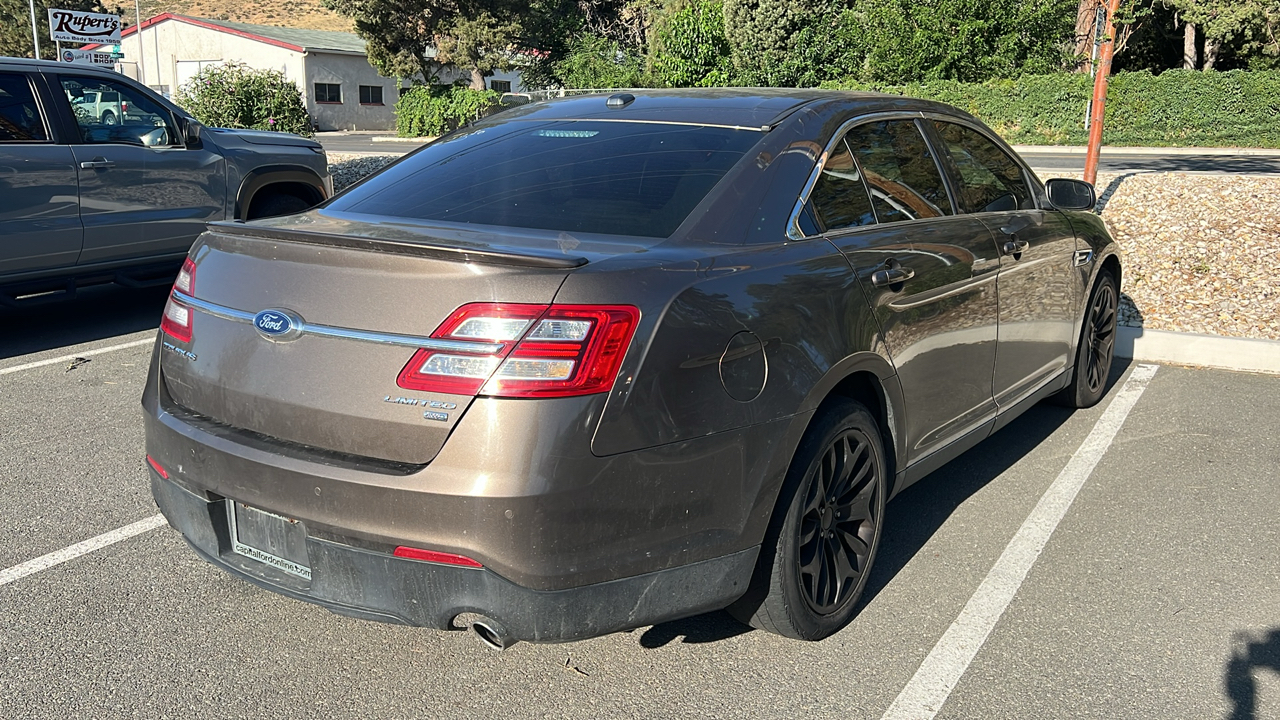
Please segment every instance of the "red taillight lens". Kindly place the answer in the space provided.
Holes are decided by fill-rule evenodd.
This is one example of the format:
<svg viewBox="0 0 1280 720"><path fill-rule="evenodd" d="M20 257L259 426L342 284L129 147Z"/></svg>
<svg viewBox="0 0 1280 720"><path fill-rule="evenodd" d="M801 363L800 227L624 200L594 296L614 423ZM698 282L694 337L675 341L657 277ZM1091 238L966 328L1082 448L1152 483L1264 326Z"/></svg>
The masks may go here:
<svg viewBox="0 0 1280 720"><path fill-rule="evenodd" d="M160 329L166 334L182 342L190 342L192 337L192 311L190 307L176 300L172 292L165 307ZM195 273L196 269L193 261L188 257L184 262L180 271L174 283L173 290L190 296L194 294Z"/></svg>
<svg viewBox="0 0 1280 720"><path fill-rule="evenodd" d="M403 546L399 546L394 549L394 556L404 558L437 563L467 567L482 568L482 564L470 558L454 554Z"/></svg>
<svg viewBox="0 0 1280 720"><path fill-rule="evenodd" d="M506 397L559 397L606 392L611 388L638 322L639 310L630 306L494 304L478 303L463 306L453 313L431 337L444 339L488 341L501 344L501 349L491 354L419 350L401 372L398 381L400 387L413 390Z"/></svg>
<svg viewBox="0 0 1280 720"><path fill-rule="evenodd" d="M149 454L145 456L147 462L163 479L168 479L169 476L165 469L153 458Z"/></svg>
<svg viewBox="0 0 1280 720"><path fill-rule="evenodd" d="M506 359L482 389L482 394L509 397L554 397L591 394L610 391L629 344L639 316L638 309L628 306L564 306L552 307Z"/></svg>

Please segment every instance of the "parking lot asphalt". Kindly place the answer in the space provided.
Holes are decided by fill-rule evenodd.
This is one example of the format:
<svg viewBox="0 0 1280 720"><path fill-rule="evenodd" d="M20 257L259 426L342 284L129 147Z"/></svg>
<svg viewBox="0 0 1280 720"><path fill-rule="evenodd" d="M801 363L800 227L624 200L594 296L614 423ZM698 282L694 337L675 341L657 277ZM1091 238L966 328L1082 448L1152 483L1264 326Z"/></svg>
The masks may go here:
<svg viewBox="0 0 1280 720"><path fill-rule="evenodd" d="M443 717L726 717L880 718L917 673L1070 463L1138 366L1120 366L1104 403L1083 412L1041 405L890 503L883 544L860 613L844 631L821 643L801 643L750 630L717 613L566 645L521 644L497 654L466 635L352 620L259 589L203 563L167 525L0 585L0 717ZM1155 371L1004 610L935 714L939 718L1280 718L1280 377L1168 367ZM0 575L22 563L154 515L144 468L139 396L163 295L106 288L72 302L19 312L0 309Z"/></svg>

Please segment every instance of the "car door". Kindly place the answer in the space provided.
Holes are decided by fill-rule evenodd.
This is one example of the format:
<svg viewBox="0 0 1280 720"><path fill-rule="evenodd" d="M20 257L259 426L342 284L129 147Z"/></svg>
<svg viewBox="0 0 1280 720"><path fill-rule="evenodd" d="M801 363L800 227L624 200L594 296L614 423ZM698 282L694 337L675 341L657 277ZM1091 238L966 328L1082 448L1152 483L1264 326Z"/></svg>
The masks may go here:
<svg viewBox="0 0 1280 720"><path fill-rule="evenodd" d="M207 221L225 217L225 165L220 155L203 148L186 148L175 117L161 102L129 83L95 76L63 74L57 79L70 102L79 136L71 146L79 169L81 205L85 232L81 264L139 258L177 256L186 252ZM99 98L115 97L120 114L109 123L76 106L75 99L87 92L97 93Z"/></svg>
<svg viewBox="0 0 1280 720"><path fill-rule="evenodd" d="M994 382L994 397L1001 408L1014 405L1067 367L1076 336L1075 309L1079 303L1079 286L1074 269L1076 239L1068 218L1059 211L1038 207L1038 193L1023 166L983 131L960 123L934 119L929 122L951 175L961 210L982 221L991 231L1000 250L998 346Z"/></svg>
<svg viewBox="0 0 1280 720"><path fill-rule="evenodd" d="M9 70L0 64L0 275L74 265L80 253L83 232L79 216L76 169L70 147L55 142L52 124L36 89L36 76L13 67Z"/></svg>
<svg viewBox="0 0 1280 720"><path fill-rule="evenodd" d="M819 230L845 254L862 285L900 379L906 407L906 432L910 463L981 427L995 416L991 382L996 352L996 276L999 265L990 232L974 217L956 215L940 170L914 119L894 117L853 125L832 148L811 193L805 222Z"/></svg>

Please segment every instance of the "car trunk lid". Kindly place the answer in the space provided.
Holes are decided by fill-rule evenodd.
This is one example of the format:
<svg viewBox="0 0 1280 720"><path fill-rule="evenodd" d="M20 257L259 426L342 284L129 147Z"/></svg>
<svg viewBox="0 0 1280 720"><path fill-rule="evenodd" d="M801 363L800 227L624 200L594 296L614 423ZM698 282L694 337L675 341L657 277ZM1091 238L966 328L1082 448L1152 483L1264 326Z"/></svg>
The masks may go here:
<svg viewBox="0 0 1280 720"><path fill-rule="evenodd" d="M165 334L162 367L165 387L177 405L217 423L322 450L423 465L433 458L475 395L405 390L396 380L416 351L459 306L476 302L550 304L569 270L586 262L581 256L561 257L475 243L467 245L402 230L398 239L378 238L379 230L362 231L348 224L340 234L285 227L236 224L211 228L193 248L194 280L191 295L174 294L190 306L190 342Z"/></svg>

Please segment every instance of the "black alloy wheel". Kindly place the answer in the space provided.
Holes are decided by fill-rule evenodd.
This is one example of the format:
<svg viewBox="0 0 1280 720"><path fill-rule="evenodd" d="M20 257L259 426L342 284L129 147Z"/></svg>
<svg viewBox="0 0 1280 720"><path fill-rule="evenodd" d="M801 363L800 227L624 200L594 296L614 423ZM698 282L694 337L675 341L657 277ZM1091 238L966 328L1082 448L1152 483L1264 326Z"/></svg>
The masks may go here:
<svg viewBox="0 0 1280 720"><path fill-rule="evenodd" d="M729 613L744 623L793 639L820 640L840 630L852 619L872 566L882 532L887 489L887 464L879 426L869 411L861 404L845 398L829 399L813 418L794 456L760 552L752 582L743 597L728 608Z"/></svg>
<svg viewBox="0 0 1280 720"><path fill-rule="evenodd" d="M883 503L877 495L881 487L870 439L854 428L842 433L828 446L810 478L799 529L799 580L805 600L811 609L819 615L830 615L839 611L845 606L856 589L860 588L863 575L870 565L872 546L880 527Z"/></svg>
<svg viewBox="0 0 1280 720"><path fill-rule="evenodd" d="M1117 324L1118 298L1112 282L1100 283L1091 301L1086 329L1086 383L1090 392L1097 392L1105 385L1112 361Z"/></svg>
<svg viewBox="0 0 1280 720"><path fill-rule="evenodd" d="M1053 399L1056 403L1073 408L1086 408L1095 405L1105 392L1113 360L1117 330L1119 295L1118 284L1112 271L1108 269L1100 272L1090 295L1078 344L1074 367L1069 384Z"/></svg>

